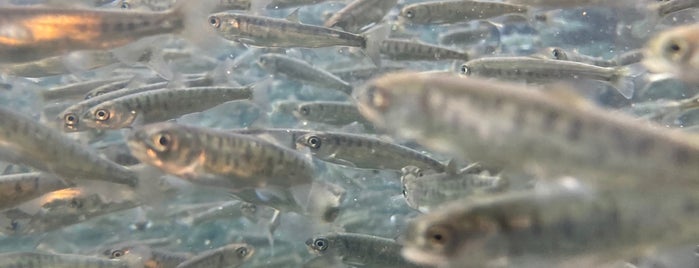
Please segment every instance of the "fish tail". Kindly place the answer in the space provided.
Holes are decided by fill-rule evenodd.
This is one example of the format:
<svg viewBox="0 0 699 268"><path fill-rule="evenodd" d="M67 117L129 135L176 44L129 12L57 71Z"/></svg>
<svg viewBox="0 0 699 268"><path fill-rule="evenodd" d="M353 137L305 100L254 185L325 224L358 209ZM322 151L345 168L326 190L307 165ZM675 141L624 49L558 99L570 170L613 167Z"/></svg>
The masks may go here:
<svg viewBox="0 0 699 268"><path fill-rule="evenodd" d="M365 53L372 61L378 68L381 65L380 56L380 47L382 43L387 37L390 32L390 27L386 24L381 24L370 29L363 34L365 39L365 43L363 48Z"/></svg>
<svg viewBox="0 0 699 268"><path fill-rule="evenodd" d="M617 91L627 99L631 99L633 97L635 84L634 80L635 76L631 75L631 70L626 67L620 67L616 69L615 74L612 80L613 85Z"/></svg>

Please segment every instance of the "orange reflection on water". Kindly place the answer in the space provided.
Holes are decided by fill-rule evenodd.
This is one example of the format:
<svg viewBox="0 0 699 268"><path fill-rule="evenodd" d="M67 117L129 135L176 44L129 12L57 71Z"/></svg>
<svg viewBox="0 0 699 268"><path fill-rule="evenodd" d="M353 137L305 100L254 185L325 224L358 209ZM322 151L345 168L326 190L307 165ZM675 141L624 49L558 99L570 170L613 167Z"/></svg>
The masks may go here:
<svg viewBox="0 0 699 268"><path fill-rule="evenodd" d="M69 189L65 189L52 192L44 195L41 199L41 204L44 204L49 203L55 200L62 200L72 198L81 194L82 193L81 189L77 188L67 188Z"/></svg>
<svg viewBox="0 0 699 268"><path fill-rule="evenodd" d="M9 34L0 35L0 44L11 45L15 46L64 40L70 40L73 42L78 42L87 43L95 41L101 34L100 30L101 20L97 17L86 14L44 14L32 16L11 22L4 26L4 31L9 32Z"/></svg>

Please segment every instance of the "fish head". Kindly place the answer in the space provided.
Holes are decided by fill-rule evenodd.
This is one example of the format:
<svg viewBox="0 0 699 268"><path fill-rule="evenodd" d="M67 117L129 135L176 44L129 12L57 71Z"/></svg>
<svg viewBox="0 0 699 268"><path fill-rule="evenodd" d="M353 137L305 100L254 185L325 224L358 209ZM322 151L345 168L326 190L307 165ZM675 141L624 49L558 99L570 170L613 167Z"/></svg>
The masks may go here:
<svg viewBox="0 0 699 268"><path fill-rule="evenodd" d="M671 29L656 36L649 41L644 51L644 58L643 62L644 66L652 72L661 73L671 73L679 76L680 78L689 82L699 82L699 78L694 75L699 67L699 53L696 52L699 47L699 34L695 34L699 30L699 26L690 25L692 26L679 27Z"/></svg>
<svg viewBox="0 0 699 268"><path fill-rule="evenodd" d="M125 106L118 103L106 102L105 103L92 107L81 116L82 121L87 127L99 129L118 129L130 126L135 121L138 114L137 112L129 109Z"/></svg>
<svg viewBox="0 0 699 268"><path fill-rule="evenodd" d="M326 152L330 151L329 146L326 141L327 141L322 134L318 133L308 133L301 136L296 139L296 148L308 148L313 155L328 155L331 154Z"/></svg>
<svg viewBox="0 0 699 268"><path fill-rule="evenodd" d="M194 166L202 160L203 150L194 134L189 131L186 127L172 123L156 123L135 128L127 137L127 144L133 156L145 163L156 167L168 173L176 175L183 175L191 173Z"/></svg>
<svg viewBox="0 0 699 268"><path fill-rule="evenodd" d="M76 132L81 131L86 129L85 125L81 123L81 115L83 110L76 107L71 107L60 113L57 117L56 121L60 127L64 132Z"/></svg>
<svg viewBox="0 0 699 268"><path fill-rule="evenodd" d="M303 104L299 104L293 112L292 112L294 116L300 119L304 119L307 118L311 115L312 111L312 107L311 105Z"/></svg>
<svg viewBox="0 0 699 268"><path fill-rule="evenodd" d="M356 101L359 112L368 120L378 126L386 125L383 115L391 110L393 102L398 96L396 96L393 87L393 82L401 83L401 81L394 80L389 77L384 77L373 80L362 86L352 95Z"/></svg>
<svg viewBox="0 0 699 268"><path fill-rule="evenodd" d="M273 54L269 53L271 54L265 54L260 56L257 62L257 63L260 67L264 69L272 72L276 70L277 66L276 61L277 56Z"/></svg>
<svg viewBox="0 0 699 268"><path fill-rule="evenodd" d="M425 23L429 21L430 17L429 7L422 5L409 5L402 8L399 14L399 18L402 22L421 23Z"/></svg>
<svg viewBox="0 0 699 268"><path fill-rule="evenodd" d="M326 254L332 249L331 243L333 241L324 235L321 236L318 236L310 238L305 241L305 243L309 252L313 254L317 254L321 255Z"/></svg>
<svg viewBox="0 0 699 268"><path fill-rule="evenodd" d="M224 247L224 251L230 251L234 254L224 254L224 263L229 264L232 266L240 264L248 260L253 257L256 251L254 247L248 244L242 243L237 243L235 244L231 244Z"/></svg>
<svg viewBox="0 0 699 268"><path fill-rule="evenodd" d="M442 266L454 260L462 260L468 256L469 262L481 264L489 259L484 257L485 243L497 229L496 221L486 214L475 211L470 211L466 214L455 215L450 211L444 210L426 214L409 223L402 240L403 248L402 255L407 259L413 262L429 265ZM447 206L463 206L465 202L456 202Z"/></svg>
<svg viewBox="0 0 699 268"><path fill-rule="evenodd" d="M212 14L208 17L208 22L211 27L216 31L222 34L229 35L236 35L241 34L242 21L239 17L234 14L224 13L218 13Z"/></svg>

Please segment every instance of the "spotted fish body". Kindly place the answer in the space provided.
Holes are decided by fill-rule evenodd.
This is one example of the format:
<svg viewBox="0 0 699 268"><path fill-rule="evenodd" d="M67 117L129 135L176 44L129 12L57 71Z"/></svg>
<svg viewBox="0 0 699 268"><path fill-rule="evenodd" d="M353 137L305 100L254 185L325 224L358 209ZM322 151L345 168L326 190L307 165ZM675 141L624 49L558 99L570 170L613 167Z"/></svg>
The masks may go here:
<svg viewBox="0 0 699 268"><path fill-rule="evenodd" d="M10 62L14 63L30 61L57 55L76 50L109 49L125 45L144 37L161 34L176 33L184 29L185 24L183 10L175 9L165 12L140 12L132 11L128 12L90 9L67 9L40 7L2 7L0 11L0 23L4 29L0 35L0 62Z"/></svg>
<svg viewBox="0 0 699 268"><path fill-rule="evenodd" d="M310 251L323 256L338 256L344 264L356 266L371 267L422 267L404 260L400 253L402 246L393 240L381 237L355 233L329 233L327 234L319 235L309 239L305 242Z"/></svg>
<svg viewBox="0 0 699 268"><path fill-rule="evenodd" d="M238 243L236 244L231 244L215 249L202 252L177 266L177 268L219 268L238 267L242 265L255 254L255 248L250 245L242 243Z"/></svg>
<svg viewBox="0 0 699 268"><path fill-rule="evenodd" d="M293 112L294 116L300 119L309 121L337 125L345 125L353 123L353 122L368 123L359 113L357 107L353 103L347 102L323 101L315 101L311 102L307 102L299 103L295 110Z"/></svg>
<svg viewBox="0 0 699 268"><path fill-rule="evenodd" d="M395 60L461 60L468 61L469 57L468 53L458 51L444 47L428 44L414 40L402 39L387 39L382 42L380 49L382 55Z"/></svg>
<svg viewBox="0 0 699 268"><path fill-rule="evenodd" d="M597 186L625 190L647 187L657 187L658 183L682 187L699 184L699 146L691 136L646 124L624 115L611 113L570 94L545 93L521 86L478 79L436 74L400 73L383 76L367 84L358 95L360 112L379 128L399 137L415 140L424 146L460 157L512 170L526 171L533 167L550 176L571 175L583 177Z"/></svg>
<svg viewBox="0 0 699 268"><path fill-rule="evenodd" d="M410 260L424 264L442 267L489 267L502 260L523 267L613 267L615 262L637 256L655 246L683 246L692 244L699 235L699 230L691 223L696 221L699 214L693 207L699 200L696 190L669 197L662 193L652 192L637 193L599 192L577 187L549 186L530 190L458 200L445 205L439 209L419 217L409 224L405 234L403 255Z"/></svg>
<svg viewBox="0 0 699 268"><path fill-rule="evenodd" d="M404 6L400 13L401 18L413 23L420 24L443 24L466 21L492 18L508 14L526 14L529 9L525 6L499 2L481 1L448 0L446 1L434 1L422 3L417 3Z"/></svg>
<svg viewBox="0 0 699 268"><path fill-rule="evenodd" d="M202 111L230 101L252 99L252 87L189 87L191 88L165 89L153 90L125 96L104 102L94 106L86 111L81 118L88 127L99 129L118 129L131 126L137 120L141 123L158 122L176 118L182 115Z"/></svg>
<svg viewBox="0 0 699 268"><path fill-rule="evenodd" d="M157 123L138 128L128 136L128 144L135 157L148 164L153 165L168 173L190 179L193 183L198 183L223 186L235 191L260 187L271 186L290 187L302 184L310 184L314 176L314 170L310 161L299 153L254 137L217 130L192 127L168 123Z"/></svg>
<svg viewBox="0 0 699 268"><path fill-rule="evenodd" d="M386 169L399 170L404 167L410 165L417 166L426 170L433 170L439 172L445 171L445 165L425 154L419 152L410 148L369 136L365 135L331 132L313 132L302 136L297 139L297 146L303 146L310 149L312 155L323 160L344 165L348 165L359 168L374 169Z"/></svg>

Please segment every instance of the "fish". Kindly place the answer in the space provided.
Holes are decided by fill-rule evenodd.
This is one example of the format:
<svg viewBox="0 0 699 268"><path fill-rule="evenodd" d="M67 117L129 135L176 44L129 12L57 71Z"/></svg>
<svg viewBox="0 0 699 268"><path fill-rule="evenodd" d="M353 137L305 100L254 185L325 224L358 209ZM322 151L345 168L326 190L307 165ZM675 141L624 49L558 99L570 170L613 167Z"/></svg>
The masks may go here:
<svg viewBox="0 0 699 268"><path fill-rule="evenodd" d="M167 173L187 179L195 183L218 186L237 191L254 188L271 186L288 187L304 184L309 184L315 176L313 164L300 154L294 151L251 136L243 135L225 131L167 123L156 123L135 128L127 137L127 143L133 155L143 162L156 167Z"/></svg>
<svg viewBox="0 0 699 268"><path fill-rule="evenodd" d="M417 40L403 39L386 39L381 43L380 50L381 54L392 60L460 60L467 61L471 58L468 53L454 50L449 48L425 43Z"/></svg>
<svg viewBox="0 0 699 268"><path fill-rule="evenodd" d="M135 0L120 0L117 4L118 7L122 9L157 11L163 11L168 9L177 2L173 0L161 1ZM251 10L251 0L219 0L211 11L214 12L219 12L229 10Z"/></svg>
<svg viewBox="0 0 699 268"><path fill-rule="evenodd" d="M264 6L268 9L282 9L298 7L310 5L313 5L321 3L328 1L329 0L272 0L268 1L260 1L268 3Z"/></svg>
<svg viewBox="0 0 699 268"><path fill-rule="evenodd" d="M117 129L124 128L139 124L164 121L195 112L200 112L227 102L239 100L252 100L253 89L251 85L246 87L194 87L171 89L161 89L127 95L100 103L87 110L81 117L81 121L88 127L96 129Z"/></svg>
<svg viewBox="0 0 699 268"><path fill-rule="evenodd" d="M481 58L469 61L461 65L460 74L468 76L477 76L490 77L507 80L515 80L531 82L547 82L571 79L589 79L606 82L613 86L621 95L628 99L632 98L634 91L634 81L629 69L625 67L603 67L577 62L546 59L540 59L528 57L494 57L490 58Z"/></svg>
<svg viewBox="0 0 699 268"><path fill-rule="evenodd" d="M211 250L208 250L200 253L184 262L179 264L176 268L215 268L238 267L242 265L255 255L255 249L253 246L243 243L235 243Z"/></svg>
<svg viewBox="0 0 699 268"><path fill-rule="evenodd" d="M685 210L686 206L697 203L697 194L691 190L670 197L651 189L642 193L625 193L596 191L570 181L555 185L497 195L460 199L445 205L434 211L418 217L410 222L404 233L402 254L406 259L426 265L445 267L490 267L516 263L520 267L613 267L621 260L644 255L644 251L656 246L691 245L699 233L692 223L698 215L695 210ZM647 213L654 210L653 216Z"/></svg>
<svg viewBox="0 0 699 268"><path fill-rule="evenodd" d="M40 234L90 220L96 217L119 211L135 208L141 205L135 192L131 191L129 187L113 184L100 184L90 183L83 186L68 188L48 193L36 199L0 213L1 232L6 235Z"/></svg>
<svg viewBox="0 0 699 268"><path fill-rule="evenodd" d="M89 50L112 49L132 43L142 38L162 34L171 34L187 32L196 36L197 32L206 31L199 16L205 12L198 1L179 1L177 7L164 12L143 12L131 11L127 12L95 9L73 9L50 7L33 7L5 6L0 8L1 22L4 30L0 36L0 62L7 63L19 63L38 60L80 50ZM194 36L191 40L198 40Z"/></svg>
<svg viewBox="0 0 699 268"><path fill-rule="evenodd" d="M327 234L318 235L308 239L305 242L309 252L323 256L336 256L345 264L353 266L368 267L423 267L405 260L401 255L402 246L393 240L381 237L356 233L325 233Z"/></svg>
<svg viewBox="0 0 699 268"><path fill-rule="evenodd" d="M228 201L212 207L206 210L196 213L189 215L185 218L183 220L186 224L191 225L197 225L214 220L219 219L235 219L244 216L242 211L244 206L255 205L235 200L233 201Z"/></svg>
<svg viewBox="0 0 699 268"><path fill-rule="evenodd" d="M89 108L106 101L133 94L165 88L169 84L166 82L160 82L158 83L150 84L133 88L126 88L122 90L115 90L111 92L100 94L96 92L88 93L88 95L93 94L95 95L93 97L77 103L67 108L55 117L55 121L64 132L75 132L84 131L89 129L86 125L81 122L81 117ZM208 77L193 79L194 80L185 81L185 86L197 87L198 86L211 86L213 80Z"/></svg>
<svg viewBox="0 0 699 268"><path fill-rule="evenodd" d="M533 57L545 59L563 60L568 61L579 62L593 65L603 67L608 67L617 66L617 63L613 60L607 60L582 54L575 51L567 51L562 48L558 47L549 47L542 49L539 53L532 55Z"/></svg>
<svg viewBox="0 0 699 268"><path fill-rule="evenodd" d="M508 14L516 14L527 15L529 11L528 6L518 5L508 3L484 1L450 0L443 0L439 1L431 1L407 5L402 8L399 15L404 21L416 24L446 24L465 21L487 19L497 17Z"/></svg>
<svg viewBox="0 0 699 268"><path fill-rule="evenodd" d="M695 49L699 43L699 38L695 37L699 31L699 25L691 24L670 28L659 33L650 39L646 44L644 48L644 58L642 62L645 67L651 72L658 73L668 73L687 83L694 84L699 83L699 79L695 74L699 64L699 57L694 53Z"/></svg>
<svg viewBox="0 0 699 268"><path fill-rule="evenodd" d="M404 146L399 145L391 142L387 142L368 135L343 133L337 132L313 132L297 138L297 147L302 148L308 148L313 156L322 160L337 164L356 168L369 169L386 169L399 170L406 166L413 165L428 170L433 170L439 172L445 171L445 165L439 161L425 154Z"/></svg>
<svg viewBox="0 0 699 268"><path fill-rule="evenodd" d="M59 75L71 74L77 71L92 70L112 64L119 63L110 51L85 51L75 52L71 55L65 55L49 57L34 61L14 64L6 64L0 65L0 72L16 76L34 78L38 78Z"/></svg>
<svg viewBox="0 0 699 268"><path fill-rule="evenodd" d="M332 101L313 101L311 102L302 102L297 104L296 108L292 112L294 116L301 120L316 122L335 125L345 125L357 122L367 125L370 124L363 118L354 104L350 102Z"/></svg>
<svg viewBox="0 0 699 268"><path fill-rule="evenodd" d="M622 66L629 65L641 62L644 58L644 54L642 49L634 49L618 55L614 58L614 62L615 61L617 66Z"/></svg>
<svg viewBox="0 0 699 268"><path fill-rule="evenodd" d="M103 255L109 259L122 260L138 260L144 268L174 268L181 263L193 257L191 253L172 252L151 248L151 246L139 244L130 244L126 245L120 245L103 250Z"/></svg>
<svg viewBox="0 0 699 268"><path fill-rule="evenodd" d="M484 40L493 40L495 44L492 45L496 47L500 45L500 30L494 23L484 20L479 20L474 27L460 27L440 33L438 37L439 43L445 45L472 45L483 41Z"/></svg>
<svg viewBox="0 0 699 268"><path fill-rule="evenodd" d="M91 180L98 180L127 185L134 187L138 185L138 177L136 172L101 157L95 152L81 145L57 131L41 124L26 116L5 108L0 108L0 149L6 149L19 158L17 162L29 165L41 170L55 174L69 182L74 182L74 179Z"/></svg>
<svg viewBox="0 0 699 268"><path fill-rule="evenodd" d="M0 210L8 209L38 197L49 192L64 189L70 187L66 182L54 175L45 173L35 172L27 173L0 176Z"/></svg>
<svg viewBox="0 0 699 268"><path fill-rule="evenodd" d="M36 268L44 267L65 268L74 268L78 267L89 268L127 268L132 267L129 263L117 260L111 260L88 256L69 254L58 254L35 252L8 252L0 254L0 267L5 268L19 267Z"/></svg>
<svg viewBox="0 0 699 268"><path fill-rule="evenodd" d="M543 8L565 8L588 7L604 7L627 8L636 8L636 5L640 5L643 4L643 1L639 1L623 0L613 2L601 0L578 0L574 1L564 0L506 0L505 2L507 3L530 6L538 7Z"/></svg>
<svg viewBox="0 0 699 268"><path fill-rule="evenodd" d="M336 12L324 22L324 26L330 28L339 27L339 28L349 32L357 32L363 28L374 23L379 23L393 7L397 4L398 0L354 0L343 8Z"/></svg>
<svg viewBox="0 0 699 268"><path fill-rule="evenodd" d="M85 94L96 87L116 82L128 83L133 77L131 76L117 76L109 78L88 80L50 88L40 92L40 94L44 101L73 100L78 100L83 99Z"/></svg>
<svg viewBox="0 0 699 268"><path fill-rule="evenodd" d="M699 7L699 1L695 0L667 0L665 1L659 1L650 5L649 5L648 9L655 14L660 18L666 17L667 15L684 10L692 8L696 8Z"/></svg>
<svg viewBox="0 0 699 268"><path fill-rule="evenodd" d="M221 37L248 45L263 47L301 47L312 48L338 46L358 47L363 49L376 65L380 63L379 54L379 46L381 42L387 35L388 27L382 26L373 27L361 35L320 26L299 23L292 14L292 20L281 19L243 14L223 13L215 13L208 17L209 23Z"/></svg>
<svg viewBox="0 0 699 268"><path fill-rule="evenodd" d="M412 140L427 148L461 159L468 159L514 172L534 172L540 177L551 179L556 176L575 176L594 186L622 191L632 191L641 187L654 187L661 183L668 189L678 186L687 187L698 183L695 161L699 161L699 145L693 137L636 120L632 117L600 108L560 86L542 92L521 85L485 80L473 77L464 78L439 74L407 72L382 76L364 85L355 96L360 112L380 130L397 138Z"/></svg>
<svg viewBox="0 0 699 268"><path fill-rule="evenodd" d="M322 69L315 67L307 62L279 54L263 54L258 60L258 64L270 73L277 74L281 74L290 79L294 80L298 80L307 84L313 85L320 88L328 88L335 89L348 95L352 94L353 86L332 74Z"/></svg>
<svg viewBox="0 0 699 268"><path fill-rule="evenodd" d="M502 177L490 175L488 171L478 173L470 171L471 167L467 167L462 170L433 173L426 174L419 168L412 166L406 166L401 171L401 183L403 187L402 194L409 206L424 213L432 210L438 207L442 204L468 196L486 195L506 191L508 187L508 180Z"/></svg>

